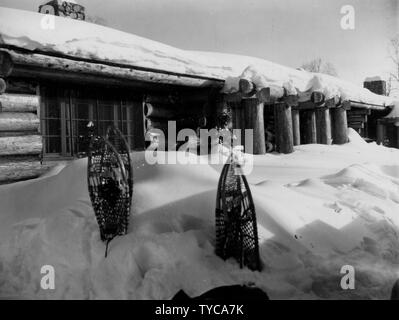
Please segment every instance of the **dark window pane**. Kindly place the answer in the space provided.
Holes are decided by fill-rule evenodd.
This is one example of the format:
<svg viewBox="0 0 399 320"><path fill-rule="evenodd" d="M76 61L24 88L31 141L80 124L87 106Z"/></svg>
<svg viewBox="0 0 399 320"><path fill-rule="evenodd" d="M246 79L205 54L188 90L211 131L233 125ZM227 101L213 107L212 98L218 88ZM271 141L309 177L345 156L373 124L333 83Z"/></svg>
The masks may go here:
<svg viewBox="0 0 399 320"><path fill-rule="evenodd" d="M78 120L76 121L75 122L76 127L76 131L75 135L78 136L85 135L85 137L88 133L88 128L87 126L89 121L87 120Z"/></svg>
<svg viewBox="0 0 399 320"><path fill-rule="evenodd" d="M121 125L121 132L125 135L127 135L128 134L127 129L127 122L122 122Z"/></svg>
<svg viewBox="0 0 399 320"><path fill-rule="evenodd" d="M122 110L120 119L123 121L126 121L127 119L127 108L126 106L122 106Z"/></svg>
<svg viewBox="0 0 399 320"><path fill-rule="evenodd" d="M74 148L74 153L77 154L83 154L87 152L89 145L89 140L87 136L81 136L79 137L75 137L73 138Z"/></svg>
<svg viewBox="0 0 399 320"><path fill-rule="evenodd" d="M78 103L77 105L76 103L75 118L78 119L89 119L89 108L90 108L89 104L83 103Z"/></svg>
<svg viewBox="0 0 399 320"><path fill-rule="evenodd" d="M61 153L61 137L46 137L46 147L47 145L46 152L49 153Z"/></svg>
<svg viewBox="0 0 399 320"><path fill-rule="evenodd" d="M61 135L61 120L59 119L48 119L50 120L46 120L46 135Z"/></svg>
<svg viewBox="0 0 399 320"><path fill-rule="evenodd" d="M48 118L60 118L61 116L61 112L60 103L55 99L49 99L46 101L45 108L45 117Z"/></svg>
<svg viewBox="0 0 399 320"><path fill-rule="evenodd" d="M100 121L98 127L98 131L100 136L105 136L107 128L110 126L114 125L114 122L112 121Z"/></svg>
<svg viewBox="0 0 399 320"><path fill-rule="evenodd" d="M65 151L66 155L71 155L71 139L68 135L66 138L65 136L65 146L66 150Z"/></svg>
<svg viewBox="0 0 399 320"><path fill-rule="evenodd" d="M99 105L99 111L98 109L99 116L99 120L113 120L114 118L114 106L112 105Z"/></svg>

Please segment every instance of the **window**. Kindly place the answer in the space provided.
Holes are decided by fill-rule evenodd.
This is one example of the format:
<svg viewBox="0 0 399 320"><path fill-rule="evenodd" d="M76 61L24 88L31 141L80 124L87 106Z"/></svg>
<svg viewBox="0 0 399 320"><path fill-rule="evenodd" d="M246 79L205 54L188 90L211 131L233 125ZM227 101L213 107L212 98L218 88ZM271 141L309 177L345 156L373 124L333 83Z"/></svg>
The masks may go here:
<svg viewBox="0 0 399 320"><path fill-rule="evenodd" d="M106 96L102 91L99 95L98 91L94 91L70 89L62 89L51 87L47 87L43 89L42 100L42 112L41 117L42 121L45 155L50 156L82 156L86 154L88 143L87 137L88 133L87 125L91 120L95 126L95 133L101 136L104 136L109 125L113 125L120 129L124 135L132 149L138 149L143 148L144 144L143 117L142 112L142 104L138 99L126 100L121 100L114 94L106 92Z"/></svg>

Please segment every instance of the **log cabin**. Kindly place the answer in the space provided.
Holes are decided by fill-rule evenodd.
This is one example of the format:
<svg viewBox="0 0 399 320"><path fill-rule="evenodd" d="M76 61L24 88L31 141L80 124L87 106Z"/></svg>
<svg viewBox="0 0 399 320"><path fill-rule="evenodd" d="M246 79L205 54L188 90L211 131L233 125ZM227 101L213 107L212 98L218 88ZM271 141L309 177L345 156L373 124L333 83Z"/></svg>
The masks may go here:
<svg viewBox="0 0 399 320"><path fill-rule="evenodd" d="M43 15L8 9L0 9L0 184L8 183L38 177L59 161L67 161L84 156L87 148L87 123L94 122L97 135L104 135L108 125L112 124L119 128L126 137L132 150L144 150L146 146L145 133L152 129L160 129L166 132L168 119L176 121L178 130L182 128L215 128L219 115L224 113L230 116L233 129L253 129L253 154L264 154L272 150L282 153L292 153L296 145L313 143L330 144L343 144L348 141L347 130L349 125L365 137L378 131L369 126L368 118L374 116L375 121L370 123L376 128L376 119L390 111L390 102L368 91L357 101L337 95L330 95L316 86L302 92L289 90L283 85L268 84L262 85L245 76L220 73L213 70L227 70L223 64L195 70L198 61L192 59L191 53L184 53L184 63L181 57L174 59L173 54L180 55L180 51L173 52L166 58L161 56L172 49L166 46L159 48L153 42L143 51L152 53L158 61L149 65L147 60L121 58L116 54L108 55L107 46L102 47L102 39L94 44L99 47L95 53L84 47L86 52L79 47L71 53L70 47L58 47L57 36L67 37L68 46L75 41L73 22L56 16L57 27L52 35L50 30L40 30L40 20ZM14 27L12 15L24 14L36 29L35 33L18 26L8 34L3 33L2 27ZM93 29L93 25L77 20L78 30L108 33L116 39L131 36L108 28ZM236 76L237 87L233 90L226 90L227 77ZM129 41L140 41L146 44L148 40L128 38ZM380 96L383 92L370 88ZM22 35L30 41L21 41ZM167 51L159 53L162 48ZM124 50L123 46L116 49Z"/></svg>

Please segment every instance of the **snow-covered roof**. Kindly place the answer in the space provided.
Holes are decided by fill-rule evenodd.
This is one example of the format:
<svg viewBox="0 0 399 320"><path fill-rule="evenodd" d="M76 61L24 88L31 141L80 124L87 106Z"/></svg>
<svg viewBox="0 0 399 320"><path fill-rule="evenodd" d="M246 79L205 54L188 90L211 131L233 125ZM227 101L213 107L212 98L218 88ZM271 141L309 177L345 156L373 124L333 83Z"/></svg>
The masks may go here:
<svg viewBox="0 0 399 320"><path fill-rule="evenodd" d="M384 105L393 105L392 99L372 93L368 90L349 82L323 74L304 71L287 67L265 60L252 57L226 54L186 51L128 33L82 21L54 17L54 27L46 20L44 15L38 13L5 8L0 8L0 44L37 52L60 54L70 57L123 64L130 66L194 76L225 80L224 92L233 92L238 90L236 79L243 78L250 80L259 88L275 85L283 87L289 92L301 96L313 91L320 91L328 98L337 96L344 100L349 100L371 104Z"/></svg>
<svg viewBox="0 0 399 320"><path fill-rule="evenodd" d="M372 77L366 77L364 81L365 82L381 81L384 80L379 76L374 76Z"/></svg>
<svg viewBox="0 0 399 320"><path fill-rule="evenodd" d="M398 119L399 119L399 101L395 101L392 109L390 113L386 116L385 117L385 118Z"/></svg>

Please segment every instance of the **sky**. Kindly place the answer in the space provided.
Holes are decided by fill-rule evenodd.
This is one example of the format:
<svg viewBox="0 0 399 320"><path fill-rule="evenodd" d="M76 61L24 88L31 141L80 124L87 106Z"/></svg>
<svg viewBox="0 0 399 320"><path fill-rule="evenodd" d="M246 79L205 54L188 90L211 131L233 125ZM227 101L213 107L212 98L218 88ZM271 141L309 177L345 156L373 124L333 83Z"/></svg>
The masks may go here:
<svg viewBox="0 0 399 320"><path fill-rule="evenodd" d="M386 79L391 67L388 51L390 38L399 33L399 0L195 0L77 0L76 2L85 6L87 15L102 17L106 22L107 26L188 50L213 51L247 55L259 57L291 67L299 67L304 63L318 57L333 64L338 72L339 77L361 85L366 77L380 76ZM39 5L49 1L43 0L0 0L0 6L28 10L37 11ZM342 16L341 9L345 4L354 7L355 23L353 30L344 30L341 26Z"/></svg>

